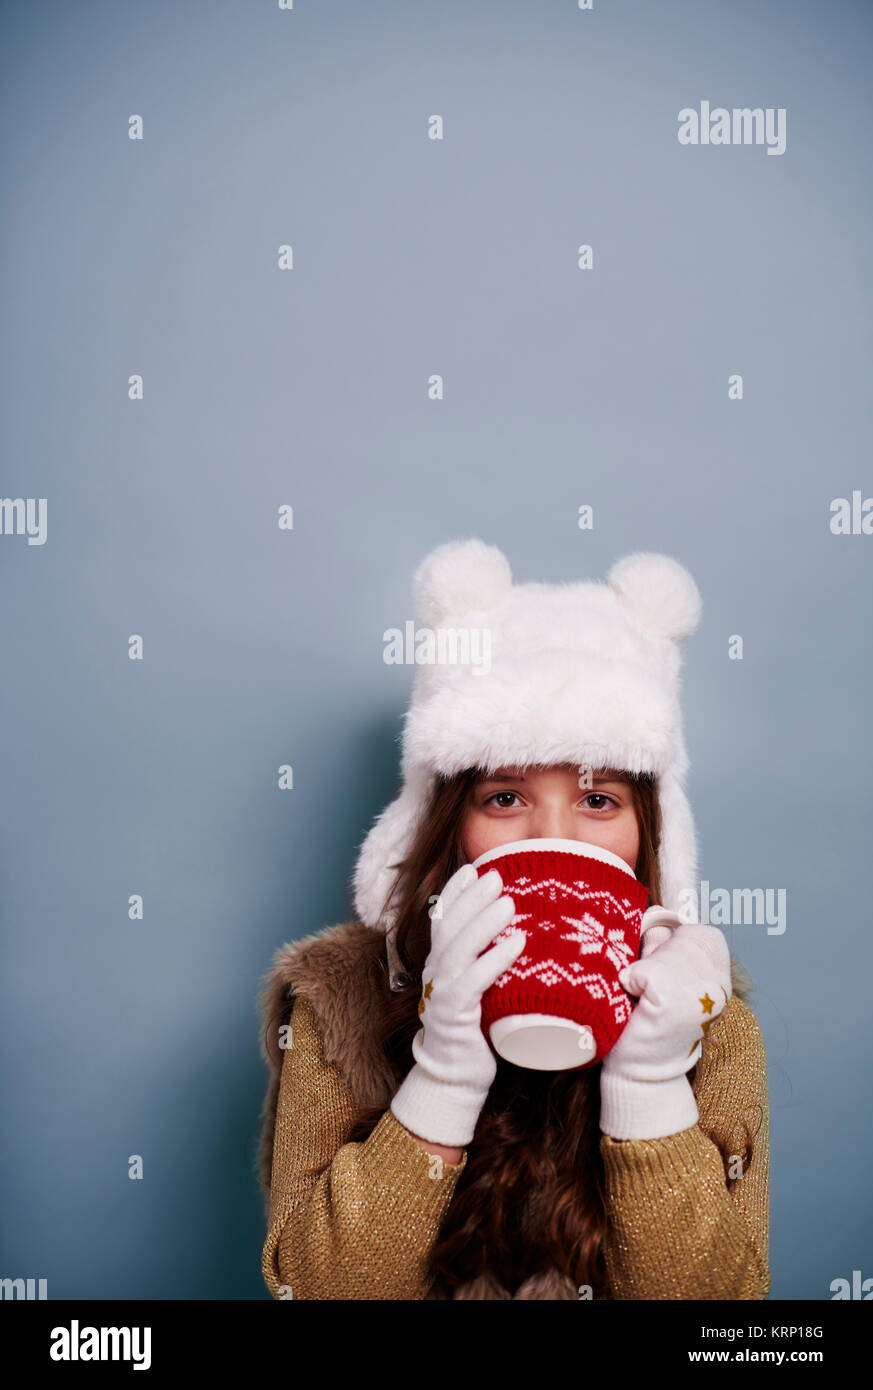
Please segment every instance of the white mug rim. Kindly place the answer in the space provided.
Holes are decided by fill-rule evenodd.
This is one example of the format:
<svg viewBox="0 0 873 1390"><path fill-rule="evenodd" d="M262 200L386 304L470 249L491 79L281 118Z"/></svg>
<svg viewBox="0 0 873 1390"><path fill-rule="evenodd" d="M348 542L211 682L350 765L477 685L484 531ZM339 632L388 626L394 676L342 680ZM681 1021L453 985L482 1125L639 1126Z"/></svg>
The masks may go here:
<svg viewBox="0 0 873 1390"><path fill-rule="evenodd" d="M472 867L477 868L491 861L512 853L519 853L539 850L546 851L562 851L576 853L581 857L594 858L623 871L636 880L636 876L632 868L619 856L613 852L588 842L555 838L529 838L521 840L509 842L484 852L473 863Z"/></svg>

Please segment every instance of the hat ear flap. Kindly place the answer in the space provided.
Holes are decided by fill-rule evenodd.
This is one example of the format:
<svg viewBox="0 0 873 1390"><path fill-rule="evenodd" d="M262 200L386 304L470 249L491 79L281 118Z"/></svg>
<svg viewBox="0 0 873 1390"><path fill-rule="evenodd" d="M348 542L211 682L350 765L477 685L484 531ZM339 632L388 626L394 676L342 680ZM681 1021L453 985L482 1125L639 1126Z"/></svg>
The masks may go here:
<svg viewBox="0 0 873 1390"><path fill-rule="evenodd" d="M458 616L473 611L493 609L512 586L512 575L508 561L499 548L475 538L441 544L427 555L416 570L413 580L413 598L416 618L424 625L434 627L450 616Z"/></svg>
<svg viewBox="0 0 873 1390"><path fill-rule="evenodd" d="M359 848L357 860L351 882L352 895L358 919L366 925L385 931L395 922L396 904L386 908L386 901L396 881L398 864L408 852L426 806L431 783L430 777L422 768L408 769L401 792L377 817Z"/></svg>
<svg viewBox="0 0 873 1390"><path fill-rule="evenodd" d="M702 609L701 597L695 581L687 569L669 555L648 552L636 552L616 562L608 573L607 581L622 601L633 613L641 629L651 636L678 641L687 637L698 627Z"/></svg>
<svg viewBox="0 0 873 1390"><path fill-rule="evenodd" d="M698 903L698 845L692 811L681 778L674 766L658 778L658 795L662 824L662 831L659 849L659 863L661 874L661 905L678 913L686 923L699 921Z"/></svg>

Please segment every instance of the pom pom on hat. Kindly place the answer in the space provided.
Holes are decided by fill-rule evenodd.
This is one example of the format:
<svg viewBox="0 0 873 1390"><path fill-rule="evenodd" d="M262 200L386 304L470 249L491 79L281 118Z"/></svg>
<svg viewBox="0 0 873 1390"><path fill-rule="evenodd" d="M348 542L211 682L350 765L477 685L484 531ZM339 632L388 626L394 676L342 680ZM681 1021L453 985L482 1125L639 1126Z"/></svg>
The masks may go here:
<svg viewBox="0 0 873 1390"><path fill-rule="evenodd" d="M512 574L508 560L497 546L487 544L478 538L443 543L429 553L420 564L413 577L413 594L416 616L426 626L438 626L446 617L457 616L473 611L493 609L512 586Z"/></svg>
<svg viewBox="0 0 873 1390"><path fill-rule="evenodd" d="M686 568L668 555L650 552L635 552L616 562L609 571L608 581L635 615L640 628L652 636L674 640L684 639L696 629L701 618L702 602L696 583Z"/></svg>

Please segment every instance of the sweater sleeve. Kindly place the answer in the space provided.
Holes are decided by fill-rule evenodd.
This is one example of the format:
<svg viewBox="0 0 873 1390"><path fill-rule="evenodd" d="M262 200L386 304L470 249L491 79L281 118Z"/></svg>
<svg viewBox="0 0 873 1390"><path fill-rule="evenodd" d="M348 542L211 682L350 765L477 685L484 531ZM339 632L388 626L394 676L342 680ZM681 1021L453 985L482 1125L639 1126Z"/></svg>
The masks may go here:
<svg viewBox="0 0 873 1390"><path fill-rule="evenodd" d="M309 1001L297 996L291 1012L291 1046L284 1051L276 1115L268 1232L262 1255L263 1279L274 1298L313 1300L424 1300L429 1289L426 1263L467 1158L466 1149L458 1166L427 1153L387 1109L365 1142L345 1142L356 1118L353 1097L335 1065L326 1063L316 1018Z"/></svg>
<svg viewBox="0 0 873 1390"><path fill-rule="evenodd" d="M765 1046L759 1022L746 1004L734 994L707 1038L693 1085L700 1115L696 1126L666 1138L622 1142L601 1134L609 1233L605 1254L612 1295L616 1299L685 1300L764 1300L769 1295L769 1112ZM715 1125L731 1134L730 1152L742 1155L741 1126L745 1122L752 1136L752 1157L734 1162L733 1171L744 1173L729 1184L720 1150L708 1133Z"/></svg>

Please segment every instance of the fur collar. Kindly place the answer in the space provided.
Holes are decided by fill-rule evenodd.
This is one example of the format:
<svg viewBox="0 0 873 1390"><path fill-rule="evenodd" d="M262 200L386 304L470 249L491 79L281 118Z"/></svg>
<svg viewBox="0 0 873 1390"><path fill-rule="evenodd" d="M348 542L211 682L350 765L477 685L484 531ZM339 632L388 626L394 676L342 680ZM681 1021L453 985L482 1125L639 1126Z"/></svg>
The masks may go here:
<svg viewBox="0 0 873 1390"><path fill-rule="evenodd" d="M257 1171L268 1210L276 1111L283 1053L278 1045L279 1027L288 1021L296 994L311 1002L318 1019L326 1063L336 1066L357 1105L389 1105L397 1083L393 1070L377 1045L376 1021L387 994L387 968L384 933L354 920L329 927L279 948L262 983L258 1004L261 1021L261 1054L268 1067L269 1081L260 1119L261 1128ZM552 1270L526 1280L514 1294L484 1276L457 1289L455 1299L578 1299L578 1292L569 1280ZM745 1002L755 986L740 964L731 959L733 993Z"/></svg>
<svg viewBox="0 0 873 1390"><path fill-rule="evenodd" d="M357 1105L389 1104L396 1085L393 1070L375 1042L374 1011L384 999L373 966L381 958L387 981L383 933L352 919L279 947L263 983L258 1006L261 1019L261 1054L269 1069L268 1089L261 1116L262 1125L258 1158L258 1175L268 1199L271 1174L276 1109L283 1053L278 1044L279 1027L288 1021L296 994L310 1001L318 1019L327 1064L335 1064Z"/></svg>

